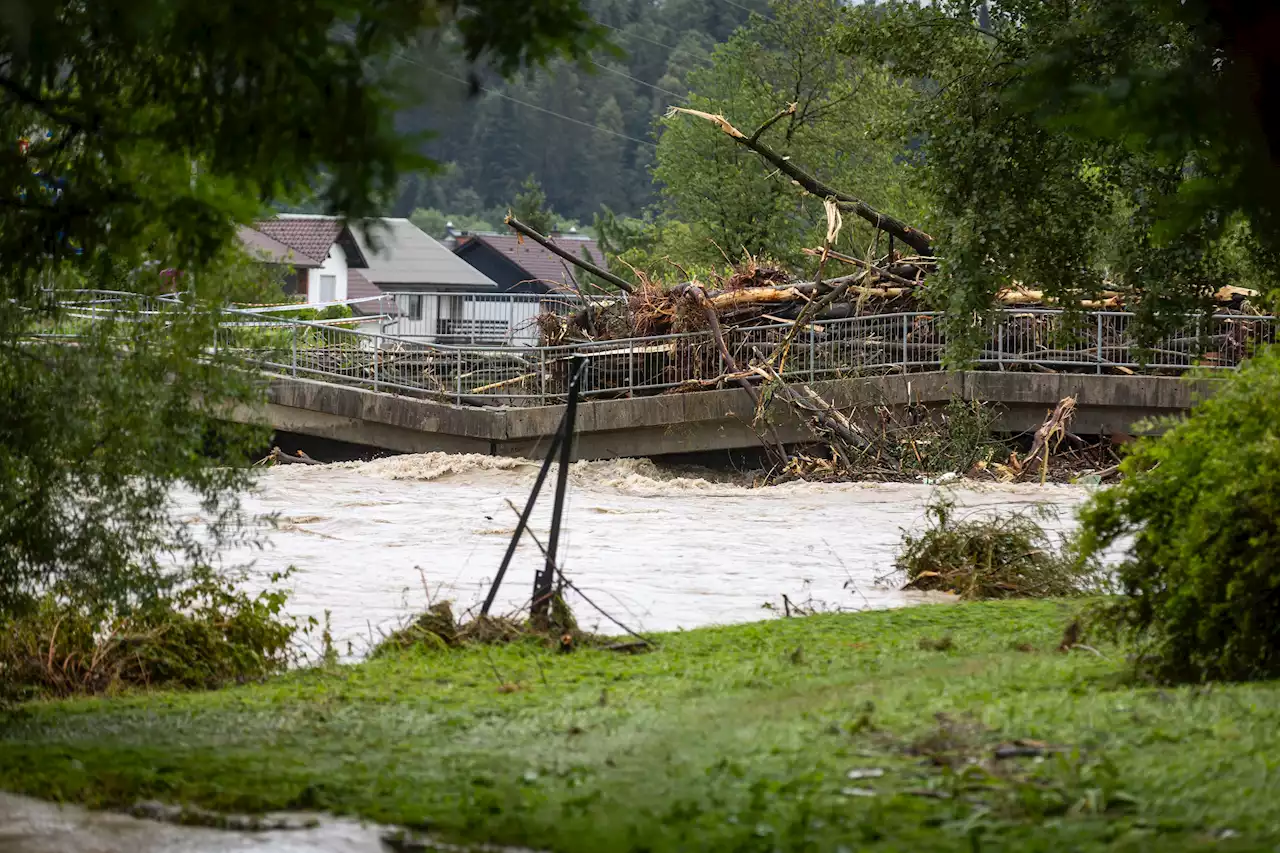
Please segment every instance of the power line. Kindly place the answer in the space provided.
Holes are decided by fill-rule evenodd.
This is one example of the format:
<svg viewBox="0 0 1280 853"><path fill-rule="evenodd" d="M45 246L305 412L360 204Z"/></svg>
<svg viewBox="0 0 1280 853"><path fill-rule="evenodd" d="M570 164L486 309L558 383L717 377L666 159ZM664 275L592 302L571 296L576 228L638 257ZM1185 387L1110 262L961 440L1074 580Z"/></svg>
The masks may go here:
<svg viewBox="0 0 1280 853"><path fill-rule="evenodd" d="M610 67L593 60L589 60L591 64L601 69L625 78L659 92L681 100L688 100L687 96L663 88L640 79L618 69Z"/></svg>
<svg viewBox="0 0 1280 853"><path fill-rule="evenodd" d="M732 0L722 0L732 6L747 13L759 15L764 18L771 21L777 21L773 17L763 12L750 8Z"/></svg>
<svg viewBox="0 0 1280 853"><path fill-rule="evenodd" d="M609 25L599 21L594 22L627 37L632 37L666 49L672 53L682 52L700 61L708 61L706 56L689 48L678 47L674 47L640 34Z"/></svg>
<svg viewBox="0 0 1280 853"><path fill-rule="evenodd" d="M657 144L651 141L640 139L632 136L595 125L511 96L500 90L481 86L482 90L509 101L526 107L599 132L614 136L657 149ZM464 80L402 54L396 54L400 59L419 66L440 76L466 86L472 85Z"/></svg>

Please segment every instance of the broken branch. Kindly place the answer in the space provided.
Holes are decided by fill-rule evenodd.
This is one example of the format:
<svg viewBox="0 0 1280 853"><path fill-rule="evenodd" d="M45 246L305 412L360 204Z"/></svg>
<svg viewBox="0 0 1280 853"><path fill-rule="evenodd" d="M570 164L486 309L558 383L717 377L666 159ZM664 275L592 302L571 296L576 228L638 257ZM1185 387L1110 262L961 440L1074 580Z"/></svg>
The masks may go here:
<svg viewBox="0 0 1280 853"><path fill-rule="evenodd" d="M811 194L823 199L833 198L842 209L852 211L877 228L902 241L923 255L932 255L932 237L925 233L889 215L875 209L860 199L829 186L803 171L787 157L774 150L758 139L758 133L748 137L735 127L723 116L686 108L672 107L668 115L685 114L704 119L717 125L728 136L756 153Z"/></svg>

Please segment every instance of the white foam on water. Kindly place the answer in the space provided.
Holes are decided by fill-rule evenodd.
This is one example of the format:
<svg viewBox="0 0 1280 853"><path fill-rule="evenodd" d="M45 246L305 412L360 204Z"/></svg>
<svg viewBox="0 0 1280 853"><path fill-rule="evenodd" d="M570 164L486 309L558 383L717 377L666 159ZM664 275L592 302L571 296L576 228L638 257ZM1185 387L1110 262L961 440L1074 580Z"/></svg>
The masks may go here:
<svg viewBox="0 0 1280 853"><path fill-rule="evenodd" d="M796 483L753 489L750 474L659 466L646 458L572 463L560 555L563 569L592 599L628 624L643 630L668 630L772 618L766 603L780 604L782 596L850 609L902 606L924 600L879 580L891 572L903 529L916 529L924 520L924 507L936 488L922 484ZM249 513L279 515L280 527L265 532L266 549L237 548L223 554L227 564L252 562L256 579L293 565L291 613L322 620L327 609L340 652L358 656L382 634L425 607L428 599L452 598L460 611L482 600L499 565L518 516L507 502L523 508L539 466L527 460L469 454L428 453L322 466L286 466L264 470L244 506ZM1073 509L1088 496L1085 487L963 483L950 490L961 507L984 511L1023 509L1044 502L1062 511L1058 530L1070 528ZM527 538L522 542L497 599L497 610L512 611L526 604L542 554ZM549 481L532 514L532 530L545 543L552 495ZM574 607L586 627L617 631L580 601ZM175 511L183 518L201 515L197 501L178 495Z"/></svg>

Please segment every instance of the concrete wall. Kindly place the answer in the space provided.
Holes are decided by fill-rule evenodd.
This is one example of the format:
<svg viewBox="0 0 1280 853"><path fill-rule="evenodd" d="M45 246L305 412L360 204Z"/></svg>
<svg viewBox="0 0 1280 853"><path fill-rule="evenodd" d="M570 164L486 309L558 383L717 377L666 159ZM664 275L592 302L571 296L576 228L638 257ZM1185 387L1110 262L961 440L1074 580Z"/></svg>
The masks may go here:
<svg viewBox="0 0 1280 853"><path fill-rule="evenodd" d="M813 389L844 410L852 409L870 424L877 418L876 405L898 410L914 403L937 409L953 399L990 401L1001 406L1000 429L1013 432L1036 429L1059 400L1071 394L1078 400L1073 430L1079 434L1134 432L1139 421L1184 413L1198 397L1212 392L1213 380L1190 381L1172 377L1119 377L1088 375L977 372L934 372L816 383ZM313 381L281 378L272 380L265 410L236 413L238 419L266 420L276 429L404 452L448 451L517 456L540 456L559 422L563 407L501 408L463 407ZM615 458L755 447L760 443L750 425L754 412L749 396L739 389L582 403L579 408L577 458ZM768 417L782 442L808 441L812 435L787 407L775 403Z"/></svg>

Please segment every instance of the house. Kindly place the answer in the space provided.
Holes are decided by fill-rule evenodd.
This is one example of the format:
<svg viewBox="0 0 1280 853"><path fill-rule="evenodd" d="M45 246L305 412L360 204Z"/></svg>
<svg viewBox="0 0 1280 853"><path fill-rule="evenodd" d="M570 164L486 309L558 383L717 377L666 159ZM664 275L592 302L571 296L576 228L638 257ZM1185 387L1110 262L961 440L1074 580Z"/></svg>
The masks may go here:
<svg viewBox="0 0 1280 853"><path fill-rule="evenodd" d="M503 293L494 281L404 218L384 218L350 225L335 217L299 214L283 214L242 230L239 238L248 251L266 263L288 266L287 289L314 304L349 303L356 313L381 317L381 333L424 343L501 345L525 345L537 343L536 316L547 308L535 287Z"/></svg>
<svg viewBox="0 0 1280 853"><path fill-rule="evenodd" d="M454 253L496 283L499 292L541 294L557 292L577 292L580 270L537 243L511 235L487 234L460 234L455 239ZM553 235L556 244L578 257L583 257L603 267L607 266L597 241L571 233Z"/></svg>
<svg viewBox="0 0 1280 853"><path fill-rule="evenodd" d="M498 286L406 219L384 218L351 225L336 217L301 214L282 214L241 230L241 241L248 251L267 263L291 265L285 288L291 293L304 295L308 303L353 302L352 309L361 314L392 314L393 320L383 329L389 334L413 335L431 340L454 333L459 322L466 326L465 294L496 294Z"/></svg>
<svg viewBox="0 0 1280 853"><path fill-rule="evenodd" d="M252 254L273 256L271 263L287 263L294 269L286 274L285 287L287 293L304 296L307 303L326 303L341 302L360 297L351 295L351 285L354 277L357 292L369 290L358 271L368 266L351 227L335 217L287 214L256 222L253 229L241 229L241 242ZM287 252L269 251L273 245L285 246ZM379 295L367 292L360 295Z"/></svg>

